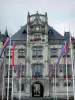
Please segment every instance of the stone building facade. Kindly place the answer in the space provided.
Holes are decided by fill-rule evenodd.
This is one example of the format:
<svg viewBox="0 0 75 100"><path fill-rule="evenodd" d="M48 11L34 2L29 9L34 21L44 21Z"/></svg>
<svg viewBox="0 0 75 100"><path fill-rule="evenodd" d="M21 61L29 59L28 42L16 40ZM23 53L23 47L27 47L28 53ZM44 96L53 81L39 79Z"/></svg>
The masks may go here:
<svg viewBox="0 0 75 100"><path fill-rule="evenodd" d="M11 41L11 45L12 45L13 42L15 42L15 64L14 68L13 87L13 96L17 98L19 98L19 92L21 92L21 98L30 97L46 97L55 98L53 97L62 98L66 98L67 96L67 84L65 76L66 74L66 65L64 64L64 60L65 56L64 55L62 56L58 66L56 68L56 78L54 78L55 72L53 69L55 69L55 66L57 62L61 49L62 45L67 38L69 38L70 32L65 32L63 37L60 33L59 33L52 27L48 25L48 20L47 13L43 14L39 14L38 12L35 14L30 15L28 11L27 20L27 24L21 27L21 29L19 30L12 36ZM10 67L9 80L9 96L11 96L12 90L12 68L11 64L12 54L11 46L9 51L9 45L8 44L4 53L5 63L5 73L6 71L5 78L5 95L7 95L8 79L8 67ZM71 56L70 52L71 50L69 47L69 51L67 55L67 61L68 79L68 91L69 97L73 97L73 88L72 69L71 60ZM21 71L21 91L19 91L19 78L17 77L18 75L18 66L21 62L22 66ZM72 47L73 59L75 55L75 41L73 37L72 38ZM10 51L10 66L9 63L9 53ZM50 70L50 77L48 77L48 74ZM38 73L37 78L35 76L36 73Z"/></svg>

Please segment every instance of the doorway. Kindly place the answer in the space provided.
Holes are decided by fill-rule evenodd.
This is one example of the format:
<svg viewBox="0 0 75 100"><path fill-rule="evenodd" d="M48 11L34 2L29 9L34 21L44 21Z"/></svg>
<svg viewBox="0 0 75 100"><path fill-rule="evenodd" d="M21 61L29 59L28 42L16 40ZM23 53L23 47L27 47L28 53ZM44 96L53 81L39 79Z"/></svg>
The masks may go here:
<svg viewBox="0 0 75 100"><path fill-rule="evenodd" d="M32 97L43 97L43 89L44 91L43 86L40 82L36 81L38 82L34 82L32 85Z"/></svg>

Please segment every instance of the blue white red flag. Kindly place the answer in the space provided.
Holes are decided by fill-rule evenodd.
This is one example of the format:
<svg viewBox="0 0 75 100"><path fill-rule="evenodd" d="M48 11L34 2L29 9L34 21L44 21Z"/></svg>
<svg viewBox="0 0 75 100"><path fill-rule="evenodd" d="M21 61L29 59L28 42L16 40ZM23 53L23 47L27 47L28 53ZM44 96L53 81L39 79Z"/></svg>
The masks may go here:
<svg viewBox="0 0 75 100"><path fill-rule="evenodd" d="M18 78L22 77L21 76L21 69L22 65L21 62L18 66Z"/></svg>
<svg viewBox="0 0 75 100"><path fill-rule="evenodd" d="M68 50L71 44L71 34L70 32L70 36L66 41L66 53L68 53Z"/></svg>
<svg viewBox="0 0 75 100"><path fill-rule="evenodd" d="M3 46L0 56L1 57L4 51L4 50L9 42L11 40L9 39L11 38L7 37Z"/></svg>
<svg viewBox="0 0 75 100"><path fill-rule="evenodd" d="M58 60L56 66L58 65L61 58L65 51L65 42L62 46L60 53L58 57Z"/></svg>
<svg viewBox="0 0 75 100"><path fill-rule="evenodd" d="M64 64L65 64L66 58L66 56L68 52L69 48L71 44L71 34L70 32L70 36L66 41L65 52Z"/></svg>

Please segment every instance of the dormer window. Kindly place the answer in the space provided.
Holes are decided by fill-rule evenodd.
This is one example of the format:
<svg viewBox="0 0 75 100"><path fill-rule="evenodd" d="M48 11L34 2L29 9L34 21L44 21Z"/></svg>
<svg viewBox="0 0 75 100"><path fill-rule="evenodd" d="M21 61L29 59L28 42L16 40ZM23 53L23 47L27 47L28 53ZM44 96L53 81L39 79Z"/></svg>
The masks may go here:
<svg viewBox="0 0 75 100"><path fill-rule="evenodd" d="M22 33L22 34L26 34L27 33L25 29Z"/></svg>
<svg viewBox="0 0 75 100"><path fill-rule="evenodd" d="M48 33L53 34L53 31L50 29Z"/></svg>

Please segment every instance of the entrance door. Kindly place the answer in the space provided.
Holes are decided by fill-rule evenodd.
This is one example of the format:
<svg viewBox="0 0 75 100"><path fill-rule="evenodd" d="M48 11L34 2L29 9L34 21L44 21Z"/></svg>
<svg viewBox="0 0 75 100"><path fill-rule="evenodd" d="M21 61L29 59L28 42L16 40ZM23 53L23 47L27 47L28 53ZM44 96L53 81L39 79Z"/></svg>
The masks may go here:
<svg viewBox="0 0 75 100"><path fill-rule="evenodd" d="M32 97L43 97L43 85L39 82L35 82L32 86Z"/></svg>

